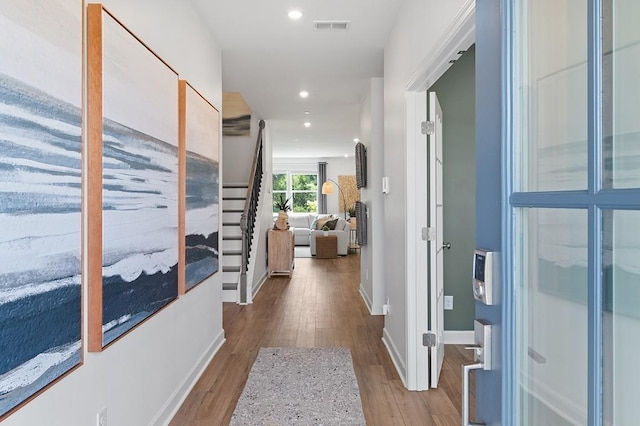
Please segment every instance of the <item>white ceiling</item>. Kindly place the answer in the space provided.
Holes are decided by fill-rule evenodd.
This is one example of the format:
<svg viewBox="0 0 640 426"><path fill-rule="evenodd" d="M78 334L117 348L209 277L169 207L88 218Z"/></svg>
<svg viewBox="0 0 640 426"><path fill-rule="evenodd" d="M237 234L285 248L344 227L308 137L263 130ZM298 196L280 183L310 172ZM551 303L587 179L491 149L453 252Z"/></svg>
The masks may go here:
<svg viewBox="0 0 640 426"><path fill-rule="evenodd" d="M383 50L402 0L192 0L211 30L222 51L222 83L224 92L240 92L252 109L252 114L267 121L271 130L274 158L307 157L311 158L353 155L353 139L359 137L361 101L370 78L383 76ZM350 28L344 32L314 30L313 20L350 20ZM297 21L290 20L286 14L293 9L301 10L303 17ZM307 90L311 95L306 99L299 98L300 90ZM302 126L305 121L311 121L311 128Z"/></svg>

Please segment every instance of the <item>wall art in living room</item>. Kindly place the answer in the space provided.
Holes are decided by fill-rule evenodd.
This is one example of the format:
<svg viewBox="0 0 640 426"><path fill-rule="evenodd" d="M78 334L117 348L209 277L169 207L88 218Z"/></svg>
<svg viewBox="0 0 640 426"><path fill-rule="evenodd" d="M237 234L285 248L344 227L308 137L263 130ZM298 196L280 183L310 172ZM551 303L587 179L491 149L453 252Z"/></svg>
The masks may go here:
<svg viewBox="0 0 640 426"><path fill-rule="evenodd" d="M185 170L185 195L180 197L184 202L184 246L183 250L185 259L184 280L180 287L180 293L186 292L219 270L218 234L219 228L219 111L185 81L181 79L179 96L181 128L180 152L185 154L184 166Z"/></svg>
<svg viewBox="0 0 640 426"><path fill-rule="evenodd" d="M0 297L0 421L36 394L82 363L81 326L81 228L82 76L82 20L83 2L76 0L51 0L46 2L0 1L0 128L2 133L0 147Z"/></svg>
<svg viewBox="0 0 640 426"><path fill-rule="evenodd" d="M174 300L178 294L178 214L178 75L170 67L99 4L88 4L88 81L89 187L89 351L99 351Z"/></svg>

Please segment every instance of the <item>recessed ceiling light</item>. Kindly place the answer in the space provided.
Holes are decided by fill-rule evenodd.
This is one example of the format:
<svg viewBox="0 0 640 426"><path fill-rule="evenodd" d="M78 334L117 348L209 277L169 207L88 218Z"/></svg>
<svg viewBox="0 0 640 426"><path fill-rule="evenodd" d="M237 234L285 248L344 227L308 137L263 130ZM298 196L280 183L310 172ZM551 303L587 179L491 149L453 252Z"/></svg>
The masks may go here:
<svg viewBox="0 0 640 426"><path fill-rule="evenodd" d="M311 123L309 122L305 122L304 125L307 129L308 128L311 126Z"/></svg>
<svg viewBox="0 0 640 426"><path fill-rule="evenodd" d="M353 142L356 143L360 142L359 138L355 138L354 137Z"/></svg>
<svg viewBox="0 0 640 426"><path fill-rule="evenodd" d="M302 98L307 98L309 96L309 92L304 90L302 91L300 91L299 96Z"/></svg>
<svg viewBox="0 0 640 426"><path fill-rule="evenodd" d="M350 156L347 154L345 154L344 157L347 158Z"/></svg>
<svg viewBox="0 0 640 426"><path fill-rule="evenodd" d="M304 114L306 115L310 115L311 114L310 111L305 111Z"/></svg>
<svg viewBox="0 0 640 426"><path fill-rule="evenodd" d="M288 17L292 20L297 20L301 18L302 17L302 13L298 10L292 10L288 12Z"/></svg>

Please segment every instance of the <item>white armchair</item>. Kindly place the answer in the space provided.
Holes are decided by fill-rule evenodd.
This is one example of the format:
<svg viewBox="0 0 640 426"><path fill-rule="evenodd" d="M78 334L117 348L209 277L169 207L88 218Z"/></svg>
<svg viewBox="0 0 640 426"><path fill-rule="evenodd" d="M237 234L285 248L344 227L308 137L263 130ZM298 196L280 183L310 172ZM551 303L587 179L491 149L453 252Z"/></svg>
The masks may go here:
<svg viewBox="0 0 640 426"><path fill-rule="evenodd" d="M348 249L350 229L350 223L340 217L337 222L334 230L327 231L329 235L335 235L337 238L337 255L343 256L348 254ZM316 256L316 241L315 239L317 235L323 236L325 231L319 230L311 230L310 237L310 251L312 256Z"/></svg>

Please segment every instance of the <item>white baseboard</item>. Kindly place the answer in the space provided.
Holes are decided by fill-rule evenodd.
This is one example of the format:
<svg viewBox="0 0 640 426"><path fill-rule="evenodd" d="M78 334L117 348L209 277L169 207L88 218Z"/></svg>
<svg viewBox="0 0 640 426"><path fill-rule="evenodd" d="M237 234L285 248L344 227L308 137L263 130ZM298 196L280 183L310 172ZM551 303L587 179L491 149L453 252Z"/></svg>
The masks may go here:
<svg viewBox="0 0 640 426"><path fill-rule="evenodd" d="M224 330L222 330L207 349L201 356L181 385L176 389L157 415L155 417L150 424L155 425L168 425L179 409L191 391L202 374L225 341Z"/></svg>
<svg viewBox="0 0 640 426"><path fill-rule="evenodd" d="M374 308L373 303L370 299L369 296L364 289L365 288L361 285L360 284L359 292L371 316L372 315L384 315L382 309L382 307L375 307Z"/></svg>
<svg viewBox="0 0 640 426"><path fill-rule="evenodd" d="M222 290L222 302L225 302L238 303L238 295L237 290Z"/></svg>
<svg viewBox="0 0 640 426"><path fill-rule="evenodd" d="M443 335L445 344L475 344L475 339L474 332L473 330L463 331L447 331L445 330Z"/></svg>
<svg viewBox="0 0 640 426"><path fill-rule="evenodd" d="M258 282L256 286L255 284L253 291L253 295L252 300L258 293L268 278L268 274L266 270L263 275Z"/></svg>
<svg viewBox="0 0 640 426"><path fill-rule="evenodd" d="M359 289L359 292L370 314L373 315L372 308L372 303L368 296L364 290L364 289L361 283Z"/></svg>
<svg viewBox="0 0 640 426"><path fill-rule="evenodd" d="M400 356L396 346L388 333L386 328L384 328L382 340L400 377L403 384L407 389L406 368L405 364Z"/></svg>

